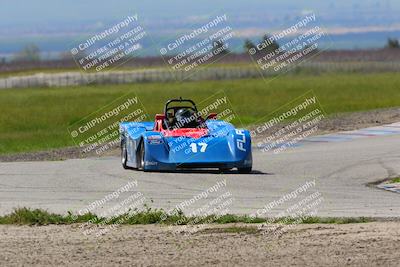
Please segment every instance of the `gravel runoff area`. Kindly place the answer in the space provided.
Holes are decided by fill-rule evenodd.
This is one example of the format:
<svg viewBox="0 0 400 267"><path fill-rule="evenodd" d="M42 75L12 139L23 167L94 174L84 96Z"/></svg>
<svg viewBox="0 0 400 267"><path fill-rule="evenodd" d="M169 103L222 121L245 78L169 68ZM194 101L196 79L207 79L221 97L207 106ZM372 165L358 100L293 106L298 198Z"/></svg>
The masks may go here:
<svg viewBox="0 0 400 267"><path fill-rule="evenodd" d="M258 230L256 225L231 224L225 225L207 225L200 228L197 232L186 235L175 230L176 226L145 225L129 226L121 226L100 237L82 234L81 225L20 226L10 225L0 225L0 266L23 266L27 265L46 266L113 266L117 265L132 266L235 266L239 265L258 266L398 266L400 262L400 222L377 222L353 224L331 224L293 225L279 236L264 230ZM245 231L242 227L252 227L253 230Z"/></svg>
<svg viewBox="0 0 400 267"><path fill-rule="evenodd" d="M341 131L347 131L388 124L400 121L400 108L390 108L388 109L383 109L361 112L347 113L332 115L322 121L318 125L319 130L315 134L323 134ZM98 156L94 153L84 154L81 148L77 147L67 147L69 148L56 149L36 152L0 155L0 162L31 161L60 160L79 158L93 157ZM120 153L118 147L102 154L102 156L118 155Z"/></svg>

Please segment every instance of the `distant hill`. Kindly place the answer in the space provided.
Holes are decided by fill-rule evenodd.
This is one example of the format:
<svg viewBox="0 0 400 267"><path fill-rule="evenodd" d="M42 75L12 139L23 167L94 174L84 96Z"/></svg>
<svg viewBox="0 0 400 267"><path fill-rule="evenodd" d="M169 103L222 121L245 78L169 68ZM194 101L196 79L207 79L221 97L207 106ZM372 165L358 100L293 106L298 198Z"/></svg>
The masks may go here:
<svg viewBox="0 0 400 267"><path fill-rule="evenodd" d="M201 25L217 14L227 14L229 18L229 23L236 31L246 33L233 41L236 51L240 51L244 38L257 39L263 34L285 28L295 23L306 14L315 13L317 17L317 23L328 30L332 40L331 49L379 48L383 47L388 37L400 38L400 0L366 0L362 1L356 0L339 1L301 0L295 1L289 0L273 1L252 0L244 1L214 0L193 1L175 0L164 1L159 0L134 3L130 0L115 0L111 2L102 0L90 0L75 2L65 0L55 1L51 0L31 1L25 1L22 9L20 2L12 0L2 0L0 12L0 57L8 58L30 42L38 45L44 58L56 57L58 53L69 50L71 45L85 36L99 32L109 25L119 21L128 15L137 13L141 21L152 36L155 42L159 43L179 32L183 32L189 28ZM156 55L153 50L144 51L144 55Z"/></svg>

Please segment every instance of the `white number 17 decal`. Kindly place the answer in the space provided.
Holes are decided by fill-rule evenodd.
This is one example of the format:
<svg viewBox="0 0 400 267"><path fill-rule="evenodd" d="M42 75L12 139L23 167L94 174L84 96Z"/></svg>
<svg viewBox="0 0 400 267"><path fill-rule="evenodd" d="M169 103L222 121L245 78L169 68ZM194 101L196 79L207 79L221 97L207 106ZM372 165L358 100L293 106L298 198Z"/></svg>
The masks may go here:
<svg viewBox="0 0 400 267"><path fill-rule="evenodd" d="M200 152L205 152L208 145L207 143L191 143L190 146L191 148L193 153L197 153L198 151L198 147L200 148Z"/></svg>

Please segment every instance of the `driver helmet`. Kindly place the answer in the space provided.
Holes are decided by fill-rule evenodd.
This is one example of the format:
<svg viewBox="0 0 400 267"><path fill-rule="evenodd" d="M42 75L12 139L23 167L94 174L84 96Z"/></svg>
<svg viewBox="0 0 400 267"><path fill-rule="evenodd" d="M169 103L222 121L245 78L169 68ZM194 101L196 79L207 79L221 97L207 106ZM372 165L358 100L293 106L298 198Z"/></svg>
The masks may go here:
<svg viewBox="0 0 400 267"><path fill-rule="evenodd" d="M182 108L177 111L176 112L175 117L176 125L180 128L193 128L197 127L197 120L195 116L195 112L193 110L185 108Z"/></svg>

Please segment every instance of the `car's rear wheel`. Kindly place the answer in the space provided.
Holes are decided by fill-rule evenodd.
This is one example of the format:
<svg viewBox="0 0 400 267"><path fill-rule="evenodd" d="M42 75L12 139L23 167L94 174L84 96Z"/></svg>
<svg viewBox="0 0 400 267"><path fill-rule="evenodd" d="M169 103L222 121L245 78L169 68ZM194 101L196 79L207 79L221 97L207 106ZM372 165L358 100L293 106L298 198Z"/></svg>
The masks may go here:
<svg viewBox="0 0 400 267"><path fill-rule="evenodd" d="M250 173L251 173L252 169L252 167L247 167L243 168L238 168L238 172L243 174Z"/></svg>
<svg viewBox="0 0 400 267"><path fill-rule="evenodd" d="M126 144L124 141L121 145L121 162L124 169L129 169L129 166L127 166L127 159L128 155L127 154Z"/></svg>
<svg viewBox="0 0 400 267"><path fill-rule="evenodd" d="M139 145L139 149L138 150L136 159L137 163L137 166L138 170L144 170L144 163L145 153L145 149L143 140L142 140Z"/></svg>

